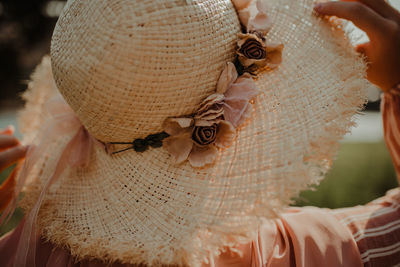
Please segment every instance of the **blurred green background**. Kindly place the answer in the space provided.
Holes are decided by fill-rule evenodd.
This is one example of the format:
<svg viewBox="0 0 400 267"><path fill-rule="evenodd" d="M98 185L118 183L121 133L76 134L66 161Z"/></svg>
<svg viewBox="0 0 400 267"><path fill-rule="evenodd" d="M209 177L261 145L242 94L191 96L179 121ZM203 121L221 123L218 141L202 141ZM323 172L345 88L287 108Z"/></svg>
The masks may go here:
<svg viewBox="0 0 400 267"><path fill-rule="evenodd" d="M398 186L396 176L389 153L384 142L373 143L342 143L338 156L327 176L321 183L310 190L304 191L299 196L296 201L296 205L301 206L305 206L309 205L314 206L330 208L339 208L365 204L372 200L384 195L387 190Z"/></svg>

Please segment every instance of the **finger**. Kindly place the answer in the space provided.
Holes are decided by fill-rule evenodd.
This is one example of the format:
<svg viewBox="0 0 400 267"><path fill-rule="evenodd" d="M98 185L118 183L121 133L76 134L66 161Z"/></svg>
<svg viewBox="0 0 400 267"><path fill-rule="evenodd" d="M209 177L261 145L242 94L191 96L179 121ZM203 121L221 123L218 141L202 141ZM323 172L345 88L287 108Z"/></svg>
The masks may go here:
<svg viewBox="0 0 400 267"><path fill-rule="evenodd" d="M0 150L1 150L13 147L18 145L19 143L18 139L13 136L5 135L0 135Z"/></svg>
<svg viewBox="0 0 400 267"><path fill-rule="evenodd" d="M366 5L376 12L377 13L386 18L392 18L393 16L397 16L398 12L398 11L385 1L383 0L343 0L341 1L350 2L359 2Z"/></svg>
<svg viewBox="0 0 400 267"><path fill-rule="evenodd" d="M364 56L368 59L369 58L368 53L369 55L368 50L369 50L368 48L370 47L370 43L369 42L367 43L358 44L356 47L356 51Z"/></svg>
<svg viewBox="0 0 400 267"><path fill-rule="evenodd" d="M2 152L0 154L0 172L2 171L24 157L26 153L27 149L27 147L23 146L18 146Z"/></svg>
<svg viewBox="0 0 400 267"><path fill-rule="evenodd" d="M352 21L359 28L367 33L370 38L380 37L385 34L388 22L387 20L365 5L357 2L327 2L325 3L320 3L316 4L314 8L316 12L322 15L333 16L337 16L337 17Z"/></svg>
<svg viewBox="0 0 400 267"><path fill-rule="evenodd" d="M12 172L8 178L0 185L0 212L3 212L12 199L15 191L16 181L16 176L18 172L18 167L16 167Z"/></svg>
<svg viewBox="0 0 400 267"><path fill-rule="evenodd" d="M7 128L3 130L0 130L0 134L9 135L13 135L15 130L15 129L12 125L8 125L10 126L7 126Z"/></svg>

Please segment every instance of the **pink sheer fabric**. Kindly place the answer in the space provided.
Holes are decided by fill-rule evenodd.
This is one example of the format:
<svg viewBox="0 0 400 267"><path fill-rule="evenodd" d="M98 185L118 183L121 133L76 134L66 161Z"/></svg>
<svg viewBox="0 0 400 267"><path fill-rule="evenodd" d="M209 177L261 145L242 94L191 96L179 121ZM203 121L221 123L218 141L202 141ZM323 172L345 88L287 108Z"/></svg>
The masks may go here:
<svg viewBox="0 0 400 267"><path fill-rule="evenodd" d="M49 148L49 144L59 136L63 135L70 136L70 140L65 146L56 163L54 172L46 180L38 198L32 210L25 216L24 223L18 234L18 238L14 238L10 239L16 250L13 263L14 266L30 266L25 263L35 261L37 240L40 239L36 225L37 217L43 200L49 188L61 175L68 166L78 167L85 166L89 163L93 145L97 144L101 145L98 141L91 137L70 108L65 102L60 95L47 103L47 107L52 117L44 127L44 140L40 140L39 144L35 146L31 146L27 153L25 161L18 179L13 198L5 210L0 218L0 224L6 221L8 216L14 210L18 196L28 176L32 169L43 154Z"/></svg>

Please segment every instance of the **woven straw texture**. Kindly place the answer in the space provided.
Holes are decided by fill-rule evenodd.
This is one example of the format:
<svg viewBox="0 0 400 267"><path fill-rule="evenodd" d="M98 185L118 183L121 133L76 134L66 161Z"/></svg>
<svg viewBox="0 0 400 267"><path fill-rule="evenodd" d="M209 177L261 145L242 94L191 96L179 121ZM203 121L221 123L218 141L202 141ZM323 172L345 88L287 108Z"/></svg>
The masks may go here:
<svg viewBox="0 0 400 267"><path fill-rule="evenodd" d="M216 82L224 65L234 59L236 41L240 26L235 10L229 0L185 1L181 0L133 1L98 1L69 1L65 12L58 22L53 36L51 54L53 61L53 71L59 89L91 134L103 141L129 141L162 131L161 126L166 117L190 114L194 112L201 101L215 91Z"/></svg>
<svg viewBox="0 0 400 267"><path fill-rule="evenodd" d="M98 146L93 152L91 164L87 169L69 169L51 188L41 209L38 222L43 235L56 244L66 247L79 258L98 258L108 262L197 265L211 253L217 253L220 246L229 246L252 239L262 218L276 218L278 212L290 202L291 197L312 183L317 183L330 167L340 139L353 124L352 117L365 102L365 66L350 46L341 28L312 15L312 0L269 0L271 18L274 24L267 39L285 44L283 63L279 68L262 74L256 82L261 91L254 103L251 119L237 131L237 138L230 148L220 151L215 163L208 168L196 169L185 163L178 166L171 165L168 153L162 148L139 153L132 151L110 156ZM197 108L203 98L212 93L225 63L233 59L239 23L232 4L228 0L168 1L89 0L85 1L69 1L55 31L52 47L52 66L58 88L91 133L102 141L127 141L161 131L161 123L166 117L189 114ZM51 75L50 59L46 58L35 74L26 94L27 108L21 115L22 128L27 134L25 142L33 141L32 132L43 134L39 127L48 115L42 103L56 91ZM22 205L26 210L33 206L44 178L54 171L55 159L71 136L60 136L43 157L33 172Z"/></svg>

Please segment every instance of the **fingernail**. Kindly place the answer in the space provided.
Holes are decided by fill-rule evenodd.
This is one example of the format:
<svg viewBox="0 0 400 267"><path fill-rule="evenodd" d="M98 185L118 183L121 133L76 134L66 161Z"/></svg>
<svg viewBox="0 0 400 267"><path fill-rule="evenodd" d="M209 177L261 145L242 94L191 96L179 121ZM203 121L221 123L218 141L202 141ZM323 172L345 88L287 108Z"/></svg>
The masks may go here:
<svg viewBox="0 0 400 267"><path fill-rule="evenodd" d="M27 145L22 145L21 144L20 149L26 153L29 149L30 147Z"/></svg>

